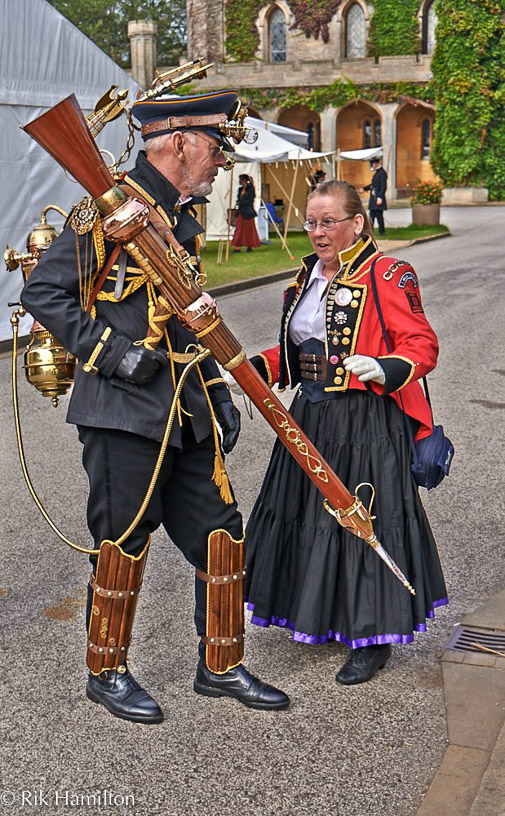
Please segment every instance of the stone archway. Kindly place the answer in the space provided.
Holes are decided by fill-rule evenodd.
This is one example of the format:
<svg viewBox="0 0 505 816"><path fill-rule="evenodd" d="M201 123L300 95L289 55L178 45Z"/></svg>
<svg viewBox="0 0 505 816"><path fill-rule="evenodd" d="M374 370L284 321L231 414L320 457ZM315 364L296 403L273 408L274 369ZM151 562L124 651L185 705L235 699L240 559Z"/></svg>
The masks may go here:
<svg viewBox="0 0 505 816"><path fill-rule="evenodd" d="M438 179L431 166L429 157L432 141L433 127L435 116L432 106L427 106L420 104L405 103L398 111L396 117L396 184L398 197L408 197L417 179L424 181L437 181Z"/></svg>
<svg viewBox="0 0 505 816"><path fill-rule="evenodd" d="M337 115L336 121L337 135L337 146L340 151L356 150L371 147L377 147L382 145L382 119L380 113L370 104L364 101L350 103L342 108ZM340 164L340 177L357 187L368 184L371 178L371 174L368 162L362 161L342 160Z"/></svg>
<svg viewBox="0 0 505 816"><path fill-rule="evenodd" d="M309 147L316 151L320 151L321 139L321 131L320 116L309 108L300 104L289 109L281 110L276 123L306 132L309 137Z"/></svg>

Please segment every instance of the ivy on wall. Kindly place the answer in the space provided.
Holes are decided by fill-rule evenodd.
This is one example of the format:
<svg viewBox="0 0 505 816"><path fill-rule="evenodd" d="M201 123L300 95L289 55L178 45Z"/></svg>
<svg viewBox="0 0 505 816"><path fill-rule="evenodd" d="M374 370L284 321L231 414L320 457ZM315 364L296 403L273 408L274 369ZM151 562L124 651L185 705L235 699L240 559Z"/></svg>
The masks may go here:
<svg viewBox="0 0 505 816"><path fill-rule="evenodd" d="M403 55L416 53L420 47L417 16L420 0L374 0L374 13L371 21L369 47L370 55L375 56ZM266 0L225 0L226 22L226 55L231 61L248 62L253 60L259 46L259 33L255 24L259 11ZM303 31L307 37L321 38L325 43L329 41L329 24L341 4L341 0L287 0L294 19L291 29Z"/></svg>
<svg viewBox="0 0 505 816"><path fill-rule="evenodd" d="M374 13L371 21L369 37L369 55L375 57L414 54L420 51L419 22L417 17L421 0L373 0Z"/></svg>
<svg viewBox="0 0 505 816"><path fill-rule="evenodd" d="M298 29L304 32L307 38L312 36L317 40L320 34L322 39L326 44L329 40L329 23L339 7L341 0L289 0L289 5L294 17L294 22L290 29Z"/></svg>
<svg viewBox="0 0 505 816"><path fill-rule="evenodd" d="M225 0L225 15L226 23L225 40L227 58L232 61L239 62L248 62L252 61L259 46L259 33L255 23L260 9L264 3L264 0Z"/></svg>
<svg viewBox="0 0 505 816"><path fill-rule="evenodd" d="M316 112L321 112L326 106L341 107L349 102L362 100L381 103L398 102L403 95L426 101L432 102L434 98L434 90L431 82L423 83L405 83L407 82L358 84L338 79L327 86L310 89L296 88L270 89L250 89L241 91L241 97L246 100L251 107L260 108L280 107L284 109L288 109L299 105L303 105Z"/></svg>
<svg viewBox="0 0 505 816"><path fill-rule="evenodd" d="M489 190L491 199L505 198L505 47L505 23L502 0L436 0L435 10L438 18L435 53L432 62L436 107L436 117L432 158L433 167L446 186L486 186Z"/></svg>

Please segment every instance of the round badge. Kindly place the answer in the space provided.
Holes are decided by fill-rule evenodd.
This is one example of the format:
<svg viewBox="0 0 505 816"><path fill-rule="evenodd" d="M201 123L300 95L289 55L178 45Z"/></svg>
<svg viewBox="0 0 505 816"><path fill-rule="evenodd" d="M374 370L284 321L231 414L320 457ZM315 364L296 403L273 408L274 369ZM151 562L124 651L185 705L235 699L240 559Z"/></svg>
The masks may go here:
<svg viewBox="0 0 505 816"><path fill-rule="evenodd" d="M335 298L336 303L341 306L346 306L351 302L352 298L352 293L349 289L345 288L340 288L336 293Z"/></svg>
<svg viewBox="0 0 505 816"><path fill-rule="evenodd" d="M339 357L334 355L330 357L330 363L335 364L337 364L339 361Z"/></svg>

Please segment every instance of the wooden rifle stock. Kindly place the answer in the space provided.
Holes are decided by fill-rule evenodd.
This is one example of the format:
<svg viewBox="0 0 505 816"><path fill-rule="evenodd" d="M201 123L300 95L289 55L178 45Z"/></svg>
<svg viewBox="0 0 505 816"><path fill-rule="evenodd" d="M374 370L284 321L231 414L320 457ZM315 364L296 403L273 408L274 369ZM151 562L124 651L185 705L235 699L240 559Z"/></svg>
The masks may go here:
<svg viewBox="0 0 505 816"><path fill-rule="evenodd" d="M66 170L91 194L103 216L103 227L106 237L123 245L129 254L155 285L166 304L165 313L174 313L184 326L193 332L200 343L208 348L219 363L229 370L289 451L323 495L340 524L375 547L378 543L373 531L370 515L359 499L348 491L247 359L241 345L221 319L213 299L196 285L190 267L174 246L169 246L149 221L149 210L145 203L134 197L129 197L115 183L89 131L83 114L73 94L24 128Z"/></svg>

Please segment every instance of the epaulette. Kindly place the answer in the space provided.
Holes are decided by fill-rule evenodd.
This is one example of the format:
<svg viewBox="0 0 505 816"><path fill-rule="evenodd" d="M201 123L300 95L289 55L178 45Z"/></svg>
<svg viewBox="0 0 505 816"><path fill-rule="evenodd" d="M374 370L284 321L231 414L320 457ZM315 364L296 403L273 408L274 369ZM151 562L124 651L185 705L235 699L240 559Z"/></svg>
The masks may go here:
<svg viewBox="0 0 505 816"><path fill-rule="evenodd" d="M71 212L68 220L72 229L79 235L84 235L92 230L97 219L99 219L99 211L92 197L86 195L75 207Z"/></svg>

